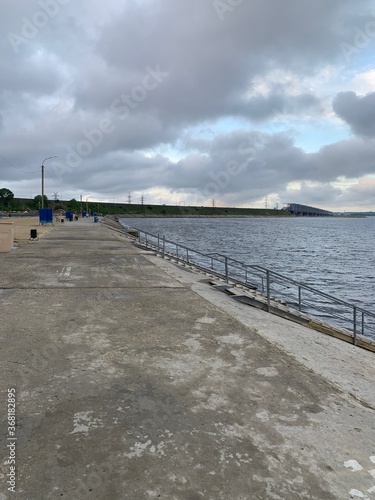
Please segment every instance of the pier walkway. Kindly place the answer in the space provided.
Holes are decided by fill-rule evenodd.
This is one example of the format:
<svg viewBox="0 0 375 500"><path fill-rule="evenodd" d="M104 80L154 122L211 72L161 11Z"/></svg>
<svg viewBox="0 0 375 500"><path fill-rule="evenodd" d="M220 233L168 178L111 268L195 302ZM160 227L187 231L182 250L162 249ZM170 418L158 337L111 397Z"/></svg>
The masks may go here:
<svg viewBox="0 0 375 500"><path fill-rule="evenodd" d="M233 301L206 285L204 275L176 265L135 247L130 240L108 228L85 219L60 225L37 241L0 256L0 321L1 439L0 500L89 499L252 499L305 499L321 500L375 497L375 433L374 354ZM16 436L10 435L6 406L8 388L16 390ZM16 458L16 496L8 490L9 456L14 451Z"/></svg>

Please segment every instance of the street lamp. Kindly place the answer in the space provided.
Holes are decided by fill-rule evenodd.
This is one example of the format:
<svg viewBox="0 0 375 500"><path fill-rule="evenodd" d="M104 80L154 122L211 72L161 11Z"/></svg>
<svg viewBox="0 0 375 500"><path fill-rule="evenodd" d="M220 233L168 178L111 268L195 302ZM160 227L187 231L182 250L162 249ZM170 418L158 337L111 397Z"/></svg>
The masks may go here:
<svg viewBox="0 0 375 500"><path fill-rule="evenodd" d="M44 209L44 162L49 159L58 157L56 156L58 155L53 155L55 156L51 156L44 159L41 166L42 178L42 193L41 208Z"/></svg>

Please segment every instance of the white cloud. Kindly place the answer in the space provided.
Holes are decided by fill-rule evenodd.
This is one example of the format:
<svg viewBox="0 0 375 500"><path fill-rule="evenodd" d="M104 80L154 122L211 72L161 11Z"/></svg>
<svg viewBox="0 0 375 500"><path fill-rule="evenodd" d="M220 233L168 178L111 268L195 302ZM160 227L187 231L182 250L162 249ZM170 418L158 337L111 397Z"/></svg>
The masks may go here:
<svg viewBox="0 0 375 500"><path fill-rule="evenodd" d="M358 94L364 95L368 93L373 92L375 88L375 68L370 70L366 71L359 74L354 77L351 83L351 89Z"/></svg>
<svg viewBox="0 0 375 500"><path fill-rule="evenodd" d="M10 32L22 35L26 18L33 23L41 2L26 0L7 3L1 18L0 69L2 77L0 89L0 153L24 171L16 170L0 160L0 182L15 191L16 196L36 195L39 188L39 164L47 155L58 154L60 164L48 164L47 195L57 190L69 196L88 190L99 198L123 197L123 192L148 193L148 202L180 198L186 201L208 200L216 182L217 203L256 204L267 195L273 201L284 196L291 182L301 183L300 194L312 200L315 189L320 204L339 202L337 181L350 178L353 186L374 173L374 140L364 141L354 135L373 136L373 120L363 96L374 89L375 73L369 66L365 48L346 65L341 43L352 41L357 26L364 26L371 19L370 0L358 0L354 9L352 0L318 0L314 2L258 0L242 3L220 18L210 0L139 0L125 3L118 0L109 0L104 4L87 0L79 2L54 0L60 9L15 50L7 37ZM305 142L328 144L313 154L296 146L296 137L301 130L317 138L307 137ZM354 91L358 97L350 102L339 97L333 113L332 102L338 93ZM242 141L248 141L255 152L251 161L238 150ZM339 126L351 128L353 136L346 140L337 140ZM227 172L232 161L247 165L240 173ZM156 77L156 86L148 79L151 71ZM81 156L70 166L73 152Z"/></svg>

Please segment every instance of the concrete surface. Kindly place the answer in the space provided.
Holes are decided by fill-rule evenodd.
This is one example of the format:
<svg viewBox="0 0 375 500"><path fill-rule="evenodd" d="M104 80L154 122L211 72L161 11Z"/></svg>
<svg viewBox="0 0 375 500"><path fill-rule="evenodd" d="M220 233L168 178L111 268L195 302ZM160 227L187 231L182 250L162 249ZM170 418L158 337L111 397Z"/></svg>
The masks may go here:
<svg viewBox="0 0 375 500"><path fill-rule="evenodd" d="M140 251L127 239L91 220L63 224L34 243L0 256L1 453L0 500L19 499L245 499L314 499L375 498L375 467L374 366L372 354L232 301L201 281L205 277ZM16 390L16 436L11 436L7 418L7 389ZM16 493L9 491L7 481L16 452Z"/></svg>

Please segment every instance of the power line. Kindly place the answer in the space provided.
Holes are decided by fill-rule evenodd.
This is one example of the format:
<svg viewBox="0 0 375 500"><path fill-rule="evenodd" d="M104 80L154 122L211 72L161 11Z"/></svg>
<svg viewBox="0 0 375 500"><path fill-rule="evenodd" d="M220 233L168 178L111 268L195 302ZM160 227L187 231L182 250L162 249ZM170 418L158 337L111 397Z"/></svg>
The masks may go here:
<svg viewBox="0 0 375 500"><path fill-rule="evenodd" d="M11 163L11 162L1 155L0 154L0 158L1 158L12 167L24 173L39 173L39 170L34 171L30 171L24 170L18 167ZM56 186L60 189L61 187L61 185L59 185L47 170L46 172L47 174Z"/></svg>
<svg viewBox="0 0 375 500"><path fill-rule="evenodd" d="M47 168L45 171L46 173L54 183L57 187L61 189L61 185L57 183L50 173L49 172Z"/></svg>
<svg viewBox="0 0 375 500"><path fill-rule="evenodd" d="M39 170L35 171L30 171L24 170L14 165L4 157L1 154L0 157L1 158L12 167L15 168L15 169L25 173L35 173L39 172Z"/></svg>

